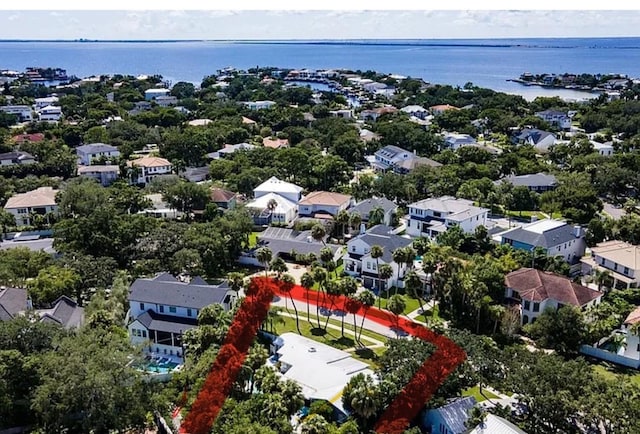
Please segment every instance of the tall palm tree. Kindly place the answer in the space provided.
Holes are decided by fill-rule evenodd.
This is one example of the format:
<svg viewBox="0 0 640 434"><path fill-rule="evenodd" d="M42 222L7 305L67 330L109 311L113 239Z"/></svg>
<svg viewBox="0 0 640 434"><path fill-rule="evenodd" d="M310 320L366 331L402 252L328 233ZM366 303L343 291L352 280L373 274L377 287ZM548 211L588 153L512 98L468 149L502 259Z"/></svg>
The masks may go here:
<svg viewBox="0 0 640 434"><path fill-rule="evenodd" d="M350 404L353 409L355 414L362 420L365 427L364 432L368 432L367 428L370 420L378 411L380 409L381 401L378 390L373 383L361 385L355 390Z"/></svg>
<svg viewBox="0 0 640 434"><path fill-rule="evenodd" d="M349 222L349 226L354 230L359 231L360 226L362 221L362 219L361 215L357 212L354 212L350 214Z"/></svg>
<svg viewBox="0 0 640 434"><path fill-rule="evenodd" d="M360 332L358 336L358 340L360 340L363 329L365 319L368 311L375 303L375 295L369 290L364 290L358 294L357 299L362 304L363 308L363 315L360 328Z"/></svg>
<svg viewBox="0 0 640 434"><path fill-rule="evenodd" d="M390 279L393 275L393 269L391 265L387 264L383 264L378 267L378 273L379 281L384 282L385 282L385 289L387 293L387 296L389 296L389 289L387 283L389 278Z"/></svg>
<svg viewBox="0 0 640 434"><path fill-rule="evenodd" d="M326 245L325 240L326 234L326 230L324 226L318 223L314 225L311 229L311 234L312 238L316 241L321 241L323 245Z"/></svg>
<svg viewBox="0 0 640 434"><path fill-rule="evenodd" d="M272 198L272 199L269 200L267 204L267 208L269 211L269 219L271 220L273 219L273 215L275 211L278 206L278 204L276 200Z"/></svg>
<svg viewBox="0 0 640 434"><path fill-rule="evenodd" d="M397 273L396 280L395 289L394 293L397 294L398 286L398 282L400 278L400 269L402 265L406 262L406 252L404 248L397 248L392 252L392 256L393 262L395 262L397 266Z"/></svg>
<svg viewBox="0 0 640 434"><path fill-rule="evenodd" d="M301 285L306 290L307 300L307 319L309 323L310 321L310 313L309 292L310 290L313 286L315 282L314 277L309 272L305 272L301 277L300 279Z"/></svg>
<svg viewBox="0 0 640 434"><path fill-rule="evenodd" d="M269 262L270 263L273 255L271 250L267 247L261 247L256 250L255 254L258 261L264 265L265 271L265 277L268 277Z"/></svg>
<svg viewBox="0 0 640 434"><path fill-rule="evenodd" d="M320 267L315 267L312 271L312 275L314 279L319 285L320 290L324 293L325 287L327 280L327 274L326 270ZM316 303L316 311L318 326L318 328L321 328L319 309L320 303Z"/></svg>
<svg viewBox="0 0 640 434"><path fill-rule="evenodd" d="M376 260L376 269L379 270L379 258L383 256L384 252L383 248L381 246L377 245L373 245L371 248L370 254L371 258ZM380 296L380 290L381 292L380 285L380 281L378 278L378 296Z"/></svg>
<svg viewBox="0 0 640 434"><path fill-rule="evenodd" d="M295 284L295 278L289 274L284 274L281 279L280 286L280 290L289 296L295 313L296 322L296 326L297 330L300 335L302 334L300 330L299 322L299 318L297 308L293 299L292 294L291 294Z"/></svg>
<svg viewBox="0 0 640 434"><path fill-rule="evenodd" d="M270 270L276 272L276 280L280 280L282 274L287 272L288 268L284 260L280 257L276 257L271 261L270 266Z"/></svg>
<svg viewBox="0 0 640 434"><path fill-rule="evenodd" d="M237 272L230 272L227 276L228 282L231 290L235 292L236 300L238 299L239 295L239 291L243 288L244 284L244 274Z"/></svg>
<svg viewBox="0 0 640 434"><path fill-rule="evenodd" d="M358 288L356 280L352 277L347 277L340 281L341 294L347 297L347 304L353 299L356 293ZM355 317L356 312L354 310L353 314L354 320L354 334L356 330L356 326ZM343 315L342 328L342 334L344 337L344 317Z"/></svg>
<svg viewBox="0 0 640 434"><path fill-rule="evenodd" d="M487 308L489 309L489 314L494 321L493 333L491 334L495 335L496 333L498 324L502 319L505 314L506 309L504 306L497 304L493 305L491 305Z"/></svg>
<svg viewBox="0 0 640 434"><path fill-rule="evenodd" d="M403 313L406 307L406 302L403 296L398 294L395 294L389 298L387 305L387 309L391 312L396 316L396 322L397 322L400 314Z"/></svg>
<svg viewBox="0 0 640 434"><path fill-rule="evenodd" d="M420 301L421 310L426 319L426 316L423 299L424 293L422 289L423 285L422 281L414 270L408 272L405 276L404 280L406 293L416 298Z"/></svg>
<svg viewBox="0 0 640 434"><path fill-rule="evenodd" d="M597 268L594 272L594 281L598 286L598 291L602 291L602 288L606 285L611 282L611 275L610 271L606 270L599 270Z"/></svg>
<svg viewBox="0 0 640 434"><path fill-rule="evenodd" d="M326 282L326 290L328 297L330 301L330 305L329 312L326 319L324 327L325 331L327 329L329 320L335 306L335 298L342 294L342 290L340 282L336 281L330 281L332 280ZM344 327L344 314L342 317L342 327Z"/></svg>
<svg viewBox="0 0 640 434"><path fill-rule="evenodd" d="M382 224L384 220L384 210L382 207L378 206L372 209L369 214L368 222L370 227L380 224Z"/></svg>
<svg viewBox="0 0 640 434"><path fill-rule="evenodd" d="M346 228L349 223L350 219L349 213L345 210L340 210L342 211L339 211L335 218L336 222L340 225L340 238L344 238Z"/></svg>
<svg viewBox="0 0 640 434"><path fill-rule="evenodd" d="M280 324L284 325L285 321L281 314L282 312L282 308L277 306L272 306L268 312L267 317L265 321L269 326L269 331L274 334L275 332L274 324Z"/></svg>

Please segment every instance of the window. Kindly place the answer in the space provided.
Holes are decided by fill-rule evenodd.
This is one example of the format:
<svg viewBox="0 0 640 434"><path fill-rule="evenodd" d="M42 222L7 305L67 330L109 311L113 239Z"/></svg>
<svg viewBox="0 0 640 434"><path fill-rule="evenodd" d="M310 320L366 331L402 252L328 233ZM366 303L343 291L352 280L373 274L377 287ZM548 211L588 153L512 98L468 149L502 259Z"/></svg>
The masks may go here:
<svg viewBox="0 0 640 434"><path fill-rule="evenodd" d="M372 265L373 270L377 270L377 266L376 263L373 263L373 267Z"/></svg>
<svg viewBox="0 0 640 434"><path fill-rule="evenodd" d="M530 310L530 301L526 300L524 302L524 310Z"/></svg>
<svg viewBox="0 0 640 434"><path fill-rule="evenodd" d="M434 211L433 213L434 217L441 217L441 213L439 212Z"/></svg>
<svg viewBox="0 0 640 434"><path fill-rule="evenodd" d="M24 208L19 208L18 210L18 214L26 214L27 212L28 211Z"/></svg>
<svg viewBox="0 0 640 434"><path fill-rule="evenodd" d="M538 302L534 302L533 307L533 312L539 312L540 308L540 303Z"/></svg>
<svg viewBox="0 0 640 434"><path fill-rule="evenodd" d="M189 307L187 310L187 316L191 317L192 315L192 311Z"/></svg>
<svg viewBox="0 0 640 434"><path fill-rule="evenodd" d="M367 267L366 265L367 270L371 270L371 263L369 262L367 262Z"/></svg>
<svg viewBox="0 0 640 434"><path fill-rule="evenodd" d="M356 251L356 248L354 244L351 248L351 251L354 252Z"/></svg>
<svg viewBox="0 0 640 434"><path fill-rule="evenodd" d="M618 267L618 264L616 263L614 263L614 271L617 271Z"/></svg>
<svg viewBox="0 0 640 434"><path fill-rule="evenodd" d="M142 330L142 336L143 338L147 338L147 335L146 330Z"/></svg>
<svg viewBox="0 0 640 434"><path fill-rule="evenodd" d="M603 256L601 259L601 265L605 265L605 259Z"/></svg>
<svg viewBox="0 0 640 434"><path fill-rule="evenodd" d="M625 275L629 274L629 268L627 267L624 268L624 273Z"/></svg>
<svg viewBox="0 0 640 434"><path fill-rule="evenodd" d="M140 303L140 310L144 310L145 309L144 304L145 303Z"/></svg>
<svg viewBox="0 0 640 434"><path fill-rule="evenodd" d="M169 308L169 312L172 313L176 313L177 309L175 306L170 306Z"/></svg>
<svg viewBox="0 0 640 434"><path fill-rule="evenodd" d="M159 305L159 311L160 313L164 313L164 307L163 305Z"/></svg>

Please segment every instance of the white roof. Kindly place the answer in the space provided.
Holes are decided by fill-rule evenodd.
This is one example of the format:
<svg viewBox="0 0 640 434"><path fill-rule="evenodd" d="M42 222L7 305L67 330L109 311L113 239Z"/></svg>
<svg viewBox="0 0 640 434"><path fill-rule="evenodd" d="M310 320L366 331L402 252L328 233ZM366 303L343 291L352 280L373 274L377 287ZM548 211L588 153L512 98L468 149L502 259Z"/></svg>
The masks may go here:
<svg viewBox="0 0 640 434"><path fill-rule="evenodd" d="M424 112L428 111L427 109L421 106L417 105L408 105L410 106L403 107L401 110L401 111L409 113L414 112Z"/></svg>
<svg viewBox="0 0 640 434"><path fill-rule="evenodd" d="M276 177L272 177L267 180L254 189L254 194L255 192L292 193L298 193L302 192L303 188L296 185L295 184L280 180Z"/></svg>
<svg viewBox="0 0 640 434"><path fill-rule="evenodd" d="M426 210L431 210L443 213L445 218L452 220L463 220L473 216L481 214L489 211L488 209L472 206L473 202L465 199L459 199L449 196L442 196L444 197L426 199L410 204L410 207Z"/></svg>
<svg viewBox="0 0 640 434"><path fill-rule="evenodd" d="M187 123L191 126L205 126L214 121L210 120L211 119L196 119L191 121L190 121Z"/></svg>
<svg viewBox="0 0 640 434"><path fill-rule="evenodd" d="M470 434L527 434L527 433L508 421L502 418L489 413L487 413L485 420L471 431Z"/></svg>
<svg viewBox="0 0 640 434"><path fill-rule="evenodd" d="M276 201L277 205L276 209L273 211L277 214L285 214L291 210L297 208L295 203L275 193L268 193L246 204L246 207L251 208L263 210L267 208L270 200L272 199Z"/></svg>
<svg viewBox="0 0 640 434"><path fill-rule="evenodd" d="M150 94L155 94L153 93L162 94L168 93L170 92L169 89L163 88L154 88L152 89L147 89L145 92L145 94L149 93Z"/></svg>
<svg viewBox="0 0 640 434"><path fill-rule="evenodd" d="M566 225L566 222L557 220L547 219L543 219L523 226L523 228L530 232L536 233L538 234L542 234L547 231Z"/></svg>
<svg viewBox="0 0 640 434"><path fill-rule="evenodd" d="M612 142L600 143L595 141L591 141L591 143L593 146L595 150L612 149L613 149L613 145Z"/></svg>
<svg viewBox="0 0 640 434"><path fill-rule="evenodd" d="M279 337L283 345L278 351L279 356L278 360L291 366L283 375L299 384L305 397L328 400L335 406L342 409L340 396L350 378L360 373L374 377L374 373L367 364L351 357L349 353L312 340L294 333L284 333Z"/></svg>

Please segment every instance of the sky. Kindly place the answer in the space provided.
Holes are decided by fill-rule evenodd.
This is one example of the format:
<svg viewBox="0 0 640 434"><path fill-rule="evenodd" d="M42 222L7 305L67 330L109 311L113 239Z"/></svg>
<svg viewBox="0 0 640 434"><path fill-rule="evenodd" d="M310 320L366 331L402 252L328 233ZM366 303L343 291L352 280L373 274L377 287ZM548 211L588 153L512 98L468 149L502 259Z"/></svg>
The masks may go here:
<svg viewBox="0 0 640 434"><path fill-rule="evenodd" d="M266 39L388 39L559 37L586 37L639 36L640 11L598 11L501 10L413 11L351 11L345 10L323 11L246 11L215 10L193 11L160 10L152 11L69 11L65 10L47 11L0 10L0 39L77 39L81 38L102 40L159 39L214 39L219 40Z"/></svg>

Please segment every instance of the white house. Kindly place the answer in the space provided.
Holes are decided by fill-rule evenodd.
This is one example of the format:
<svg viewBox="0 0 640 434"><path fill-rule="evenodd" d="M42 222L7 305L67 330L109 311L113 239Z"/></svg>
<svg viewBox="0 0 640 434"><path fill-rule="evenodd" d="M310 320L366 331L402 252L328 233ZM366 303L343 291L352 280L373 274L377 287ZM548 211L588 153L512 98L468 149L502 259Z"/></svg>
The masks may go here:
<svg viewBox="0 0 640 434"><path fill-rule="evenodd" d="M55 198L59 190L55 190L51 187L41 187L25 193L17 194L9 198L3 209L14 215L17 226L31 225L31 214L45 215L48 213L55 213L59 210Z"/></svg>
<svg viewBox="0 0 640 434"><path fill-rule="evenodd" d="M351 109L340 109L338 110L333 110L329 111L329 112L332 117L336 117L345 119L349 119L353 118L353 110Z"/></svg>
<svg viewBox="0 0 640 434"><path fill-rule="evenodd" d="M5 106L0 106L0 111L17 116L19 122L30 122L33 120L32 111L31 107L27 105L9 105Z"/></svg>
<svg viewBox="0 0 640 434"><path fill-rule="evenodd" d="M288 198L277 193L270 192L259 196L244 206L252 212L255 225L267 225L271 223L278 223L289 224L297 217L298 211L298 204L292 201ZM269 206L275 202L275 208Z"/></svg>
<svg viewBox="0 0 640 434"><path fill-rule="evenodd" d="M626 334L626 346L620 349L624 351L623 356L636 360L640 360L640 331L636 328L638 323L640 323L640 307L638 307L628 315L623 324L622 329Z"/></svg>
<svg viewBox="0 0 640 434"><path fill-rule="evenodd" d="M549 124L557 127L564 130L569 130L571 127L571 119L566 112L559 111L555 110L544 110L546 111L536 112L535 115L543 120Z"/></svg>
<svg viewBox="0 0 640 434"><path fill-rule="evenodd" d="M613 155L614 151L614 147L612 142L610 142L600 143L592 140L590 143L593 145L594 150L600 154L601 156L605 156L607 157Z"/></svg>
<svg viewBox="0 0 640 434"><path fill-rule="evenodd" d="M238 151L247 150L252 150L256 148L256 146L248 143L240 143L238 144L225 144L223 148L217 151L207 154L208 158L216 160L222 158L224 158Z"/></svg>
<svg viewBox="0 0 640 434"><path fill-rule="evenodd" d="M449 228L457 225L466 233L472 233L480 225L486 226L489 209L474 206L472 201L446 196L438 198L425 199L409 205L409 219L407 229L407 234L415 237L424 236L432 238L445 231Z"/></svg>
<svg viewBox="0 0 640 434"><path fill-rule="evenodd" d="M134 175L133 182L137 184L146 184L150 183L152 179L158 176L172 174L172 166L170 162L163 158L146 156L127 162L128 166L137 169L137 173Z"/></svg>
<svg viewBox="0 0 640 434"><path fill-rule="evenodd" d="M93 143L79 146L75 149L78 156L79 164L86 165L91 165L93 160L102 157L106 157L107 159L120 157L120 153L117 147L108 144L100 143Z"/></svg>
<svg viewBox="0 0 640 434"><path fill-rule="evenodd" d="M340 211L348 209L352 203L352 196L338 193L322 191L317 191L308 194L298 203L299 207L298 212L300 216L306 216L311 217L320 214L325 214L329 217L333 216L334 218Z"/></svg>
<svg viewBox="0 0 640 434"><path fill-rule="evenodd" d="M522 268L508 274L505 278L505 297L520 301L521 307L521 325L532 323L548 308L556 310L564 306L569 305L584 309L599 304L603 293L578 284L565 277L552 273L530 268Z"/></svg>
<svg viewBox="0 0 640 434"><path fill-rule="evenodd" d="M345 273L362 278L363 285L368 288L378 289L380 283L383 289L394 286L399 287L404 287L403 279L407 270L407 264L398 264L393 261L392 254L396 249L410 246L413 240L401 236L392 234L392 228L384 225L377 225L349 241L347 245L347 251L343 258ZM393 270L392 276L384 282L379 282L379 266L383 264L389 264ZM376 259L371 257L371 249L375 244L383 248L383 256Z"/></svg>
<svg viewBox="0 0 640 434"><path fill-rule="evenodd" d="M527 144L534 147L541 152L547 152L551 146L555 144L556 140L556 136L549 132L537 129L525 128L512 138L512 142L516 144Z"/></svg>
<svg viewBox="0 0 640 434"><path fill-rule="evenodd" d="M487 413L483 421L472 430L469 434L527 434L527 433L512 423L503 418L490 413Z"/></svg>
<svg viewBox="0 0 640 434"><path fill-rule="evenodd" d="M276 102L272 101L254 101L250 102L244 102L243 104L248 108L251 110L256 110L269 109L276 105Z"/></svg>
<svg viewBox="0 0 640 434"><path fill-rule="evenodd" d="M271 177L253 190L256 199L261 197L270 193L274 193L279 195L296 204L302 199L302 193L303 189L295 184L280 180L276 177Z"/></svg>
<svg viewBox="0 0 640 434"><path fill-rule="evenodd" d="M59 121L63 115L61 107L49 105L49 106L44 107L37 111L39 119L41 122L55 123Z"/></svg>
<svg viewBox="0 0 640 434"><path fill-rule="evenodd" d="M561 221L549 219L543 219L504 232L498 235L501 239L501 244L507 244L517 249L524 250L531 252L536 247L540 247L544 249L547 255L551 257L560 256L566 261L571 264L577 263L584 254L586 248L585 233L584 229L577 225L571 225Z"/></svg>
<svg viewBox="0 0 640 434"><path fill-rule="evenodd" d="M146 101L150 101L162 96L167 96L170 94L170 90L165 88L153 88L145 91L145 99Z"/></svg>
<svg viewBox="0 0 640 434"><path fill-rule="evenodd" d="M185 214L172 207L164 201L162 194L158 193L144 195L146 199L150 200L152 206L137 213L142 214L152 217L160 219L169 219L173 220L183 216Z"/></svg>
<svg viewBox="0 0 640 434"><path fill-rule="evenodd" d="M79 176L91 178L97 180L102 185L106 187L115 181L119 177L120 170L119 166L115 165L92 165L90 166L79 166L77 171Z"/></svg>
<svg viewBox="0 0 640 434"><path fill-rule="evenodd" d="M591 274L596 270L609 272L614 281L614 287L623 286L627 288L639 286L640 270L640 247L626 242L613 240L600 243L591 248L591 257L581 258L583 274Z"/></svg>
<svg viewBox="0 0 640 434"><path fill-rule="evenodd" d="M448 133L444 135L444 147L455 151L462 147L472 145L477 145L476 139L467 134L452 133Z"/></svg>
<svg viewBox="0 0 640 434"><path fill-rule="evenodd" d="M403 112L420 119L425 120L429 115L429 111L425 108L421 106L417 105L410 105L399 109Z"/></svg>
<svg viewBox="0 0 640 434"><path fill-rule="evenodd" d="M59 98L56 96L48 96L50 97L37 98L35 99L34 108L37 111L43 108L51 105L55 106L59 102Z"/></svg>
<svg viewBox="0 0 640 434"><path fill-rule="evenodd" d="M139 278L132 283L129 294L129 308L128 317L131 321L127 327L131 342L135 345L143 346L145 352L166 356L179 362L183 361L184 351L182 344L182 337L185 332L197 325L197 318L200 311L207 306L215 304L223 306L225 310L229 310L234 302L234 293L229 287L226 281L219 285L210 285L200 277L193 278L189 283L180 281L168 273L162 273L153 278Z"/></svg>
<svg viewBox="0 0 640 434"><path fill-rule="evenodd" d="M165 96L158 96L154 98L155 101L157 105L161 107L165 107L176 106L178 103L178 98L174 96L170 96L169 95Z"/></svg>
<svg viewBox="0 0 640 434"><path fill-rule="evenodd" d="M407 174L420 165L427 165L433 167L439 167L441 164L425 157L420 157L415 153L393 145L388 145L375 152L372 166L374 170L385 171L390 170L399 174Z"/></svg>

